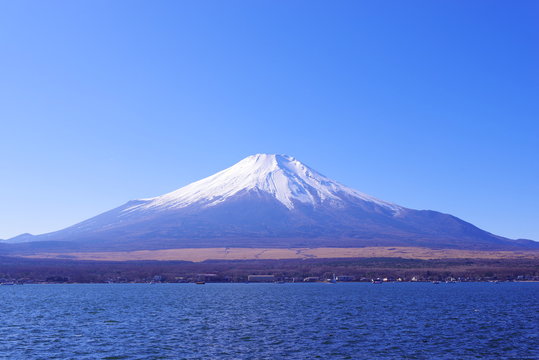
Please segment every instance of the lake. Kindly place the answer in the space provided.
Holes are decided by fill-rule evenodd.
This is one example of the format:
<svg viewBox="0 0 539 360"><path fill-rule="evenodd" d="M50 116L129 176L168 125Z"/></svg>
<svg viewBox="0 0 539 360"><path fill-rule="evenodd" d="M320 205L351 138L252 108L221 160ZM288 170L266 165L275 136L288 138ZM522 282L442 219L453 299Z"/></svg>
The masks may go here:
<svg viewBox="0 0 539 360"><path fill-rule="evenodd" d="M0 286L2 320L0 324L0 359L272 359L539 359L539 283L462 283L450 284L410 283L388 283L377 285L367 283L307 284L101 284Z"/></svg>

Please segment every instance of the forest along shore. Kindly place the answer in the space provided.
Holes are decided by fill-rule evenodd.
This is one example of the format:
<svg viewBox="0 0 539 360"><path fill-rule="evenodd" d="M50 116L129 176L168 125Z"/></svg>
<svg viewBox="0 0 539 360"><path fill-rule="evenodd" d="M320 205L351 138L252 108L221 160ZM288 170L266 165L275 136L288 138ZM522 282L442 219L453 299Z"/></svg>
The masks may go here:
<svg viewBox="0 0 539 360"><path fill-rule="evenodd" d="M487 259L476 258L432 259L409 259L394 257L350 258L318 259L314 258L269 260L265 259L249 260L211 260L194 262L190 261L157 261L149 260L127 261L106 261L59 259L37 259L6 257L0 257L0 283L50 283L159 282L193 282L197 281L214 282L245 282L249 280L249 275L273 275L273 280L288 282L319 281L332 278L334 273L338 281L369 281L376 279L393 281L539 281L539 258L509 258Z"/></svg>

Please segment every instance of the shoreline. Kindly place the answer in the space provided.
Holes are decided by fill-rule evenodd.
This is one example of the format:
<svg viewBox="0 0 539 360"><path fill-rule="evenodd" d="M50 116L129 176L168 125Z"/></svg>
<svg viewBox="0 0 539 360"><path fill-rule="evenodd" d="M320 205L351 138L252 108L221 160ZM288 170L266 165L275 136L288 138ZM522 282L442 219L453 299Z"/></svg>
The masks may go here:
<svg viewBox="0 0 539 360"><path fill-rule="evenodd" d="M270 275L270 277L261 277L255 281L300 282L307 281L315 282L333 278L334 273L337 281L347 282L352 281L367 282L373 279L387 279L392 282L400 279L404 282L425 281L460 281L464 282L477 281L483 282L496 281L524 281L539 280L539 258L520 258L483 259L479 258L447 259L410 259L395 257L363 258L303 259L289 259L211 260L198 262L141 260L129 261L109 261L0 257L0 283L151 283L181 283L201 281L207 282L238 283L253 281L252 276Z"/></svg>

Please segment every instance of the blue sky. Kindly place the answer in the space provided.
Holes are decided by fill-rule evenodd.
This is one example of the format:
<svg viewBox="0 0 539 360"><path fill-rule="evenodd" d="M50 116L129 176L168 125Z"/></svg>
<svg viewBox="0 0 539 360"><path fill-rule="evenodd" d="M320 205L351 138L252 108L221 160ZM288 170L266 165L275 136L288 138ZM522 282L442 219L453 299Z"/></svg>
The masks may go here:
<svg viewBox="0 0 539 360"><path fill-rule="evenodd" d="M133 199L160 195L220 170L255 152L290 154L331 178L379 198L413 208L448 212L494 233L513 238L539 238L539 2L533 1L305 1L28 1L0 2L0 239L27 232L36 234L60 229Z"/></svg>

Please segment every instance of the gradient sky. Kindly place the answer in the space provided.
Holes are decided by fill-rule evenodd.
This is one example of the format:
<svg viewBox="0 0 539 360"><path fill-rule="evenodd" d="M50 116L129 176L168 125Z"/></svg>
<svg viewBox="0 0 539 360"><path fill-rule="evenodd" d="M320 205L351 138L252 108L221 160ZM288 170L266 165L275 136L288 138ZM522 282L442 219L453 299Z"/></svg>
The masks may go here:
<svg viewBox="0 0 539 360"><path fill-rule="evenodd" d="M300 1L56 1L0 1L0 239L27 232L36 234L60 229L133 199L160 195L221 170L254 153L285 153L293 156L331 178L376 197L408 207L448 212L491 232L512 238L539 238L539 1L524 1Z"/></svg>

